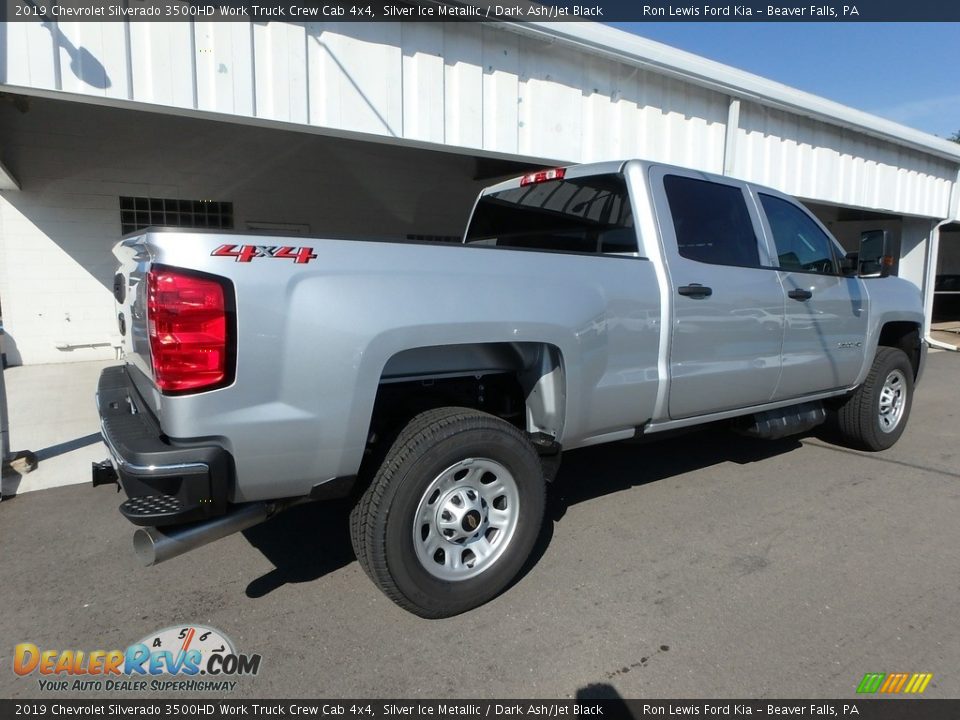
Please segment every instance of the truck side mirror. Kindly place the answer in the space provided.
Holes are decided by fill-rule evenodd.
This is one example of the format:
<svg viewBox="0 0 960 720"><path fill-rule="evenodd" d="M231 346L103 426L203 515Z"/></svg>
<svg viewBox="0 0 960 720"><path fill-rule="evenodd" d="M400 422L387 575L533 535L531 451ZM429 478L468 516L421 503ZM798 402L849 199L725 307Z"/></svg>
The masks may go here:
<svg viewBox="0 0 960 720"><path fill-rule="evenodd" d="M894 265L895 259L893 253L892 242L889 230L870 230L862 233L859 250L855 257L859 268L859 277L878 277L883 278L889 276Z"/></svg>

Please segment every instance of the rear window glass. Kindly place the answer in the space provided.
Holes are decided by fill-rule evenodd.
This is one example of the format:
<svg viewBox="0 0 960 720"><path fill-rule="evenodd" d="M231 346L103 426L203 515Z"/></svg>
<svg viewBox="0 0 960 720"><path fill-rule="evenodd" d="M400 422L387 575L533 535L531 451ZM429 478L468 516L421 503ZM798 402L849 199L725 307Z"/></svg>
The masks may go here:
<svg viewBox="0 0 960 720"><path fill-rule="evenodd" d="M631 208L624 178L619 173L581 178L549 181L484 195L477 204L466 238L467 243L514 248L583 253L637 253L637 245Z"/></svg>
<svg viewBox="0 0 960 720"><path fill-rule="evenodd" d="M757 239L742 190L738 187L686 177L669 175L664 178L664 185L673 221L679 253L684 258L710 264L755 267L760 266Z"/></svg>

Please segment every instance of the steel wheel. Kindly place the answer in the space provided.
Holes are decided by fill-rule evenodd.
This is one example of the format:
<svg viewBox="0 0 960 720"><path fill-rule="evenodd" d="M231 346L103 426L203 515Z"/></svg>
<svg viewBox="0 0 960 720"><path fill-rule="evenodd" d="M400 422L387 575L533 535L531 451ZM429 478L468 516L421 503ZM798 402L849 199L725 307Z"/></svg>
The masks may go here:
<svg viewBox="0 0 960 720"><path fill-rule="evenodd" d="M471 408L447 407L423 412L409 421L388 450L371 483L351 513L351 537L358 560L374 583L395 603L425 618L449 617L481 605L509 586L529 559L539 534L545 506L544 469L534 446L520 429L501 419Z"/></svg>
<svg viewBox="0 0 960 720"><path fill-rule="evenodd" d="M494 564L509 544L515 532L520 511L519 491L512 475L502 464L488 458L469 458L448 467L428 485L419 503L412 528L414 544L418 560L431 575L445 581L459 581L475 577Z"/></svg>
<svg viewBox="0 0 960 720"><path fill-rule="evenodd" d="M898 368L888 373L879 395L879 410L878 418L881 431L885 433L893 432L897 427L902 419L906 402L906 379L903 373Z"/></svg>
<svg viewBox="0 0 960 720"><path fill-rule="evenodd" d="M878 348L871 367L862 385L836 409L836 425L841 441L854 448L872 451L884 450L895 444L904 431L908 422L912 402L914 370L908 357L901 349L883 346Z"/></svg>

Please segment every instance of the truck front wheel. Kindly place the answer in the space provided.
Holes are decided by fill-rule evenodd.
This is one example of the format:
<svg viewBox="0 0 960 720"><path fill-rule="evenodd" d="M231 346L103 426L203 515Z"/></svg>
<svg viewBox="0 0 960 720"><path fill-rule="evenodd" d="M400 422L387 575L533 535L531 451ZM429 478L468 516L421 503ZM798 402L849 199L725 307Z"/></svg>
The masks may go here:
<svg viewBox="0 0 960 720"><path fill-rule="evenodd" d="M913 370L907 355L899 349L879 346L872 366L865 381L845 402L837 411L837 426L843 441L855 448L873 451L885 450L895 444L904 431L910 412L913 393Z"/></svg>
<svg viewBox="0 0 960 720"><path fill-rule="evenodd" d="M372 482L351 513L351 535L358 560L379 588L398 605L422 617L448 617L479 606L502 591L517 575L532 550L540 530L545 504L545 485L542 467L535 449L520 430L499 418L467 408L445 408L421 413L406 426L388 452Z"/></svg>

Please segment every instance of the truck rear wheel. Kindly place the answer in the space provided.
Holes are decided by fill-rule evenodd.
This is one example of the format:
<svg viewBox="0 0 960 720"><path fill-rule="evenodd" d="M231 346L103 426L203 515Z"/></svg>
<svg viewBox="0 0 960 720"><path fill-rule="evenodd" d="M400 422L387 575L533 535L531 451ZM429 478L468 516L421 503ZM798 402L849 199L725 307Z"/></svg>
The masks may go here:
<svg viewBox="0 0 960 720"><path fill-rule="evenodd" d="M544 475L537 453L523 433L505 421L482 412L464 408L445 408L421 413L406 426L391 447L372 482L351 513L351 535L358 560L375 584L394 602L413 613L428 618L448 617L479 606L502 591L517 575L532 550L541 526L545 503Z"/></svg>
<svg viewBox="0 0 960 720"><path fill-rule="evenodd" d="M913 393L913 369L905 353L899 349L879 346L872 366L864 382L845 402L837 411L837 426L842 440L853 447L873 451L885 450L895 444L904 431L910 412Z"/></svg>

